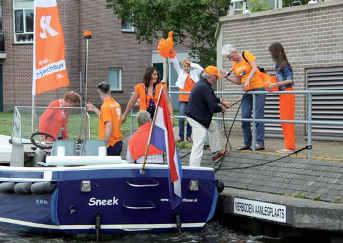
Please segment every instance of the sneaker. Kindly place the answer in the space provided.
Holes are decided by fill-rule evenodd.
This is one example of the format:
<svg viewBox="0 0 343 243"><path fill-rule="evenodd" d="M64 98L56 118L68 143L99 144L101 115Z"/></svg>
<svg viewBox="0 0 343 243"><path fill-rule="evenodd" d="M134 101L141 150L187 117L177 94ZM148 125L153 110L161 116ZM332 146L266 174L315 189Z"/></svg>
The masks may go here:
<svg viewBox="0 0 343 243"><path fill-rule="evenodd" d="M184 139L178 139L177 142L180 143L184 141Z"/></svg>
<svg viewBox="0 0 343 243"><path fill-rule="evenodd" d="M222 159L225 155L225 151L220 151L216 152L212 157L212 161L214 162L217 162Z"/></svg>
<svg viewBox="0 0 343 243"><path fill-rule="evenodd" d="M258 151L265 150L264 145L257 144L255 147L255 151Z"/></svg>
<svg viewBox="0 0 343 243"><path fill-rule="evenodd" d="M191 137L187 137L186 140L187 142L192 143L192 138Z"/></svg>
<svg viewBox="0 0 343 243"><path fill-rule="evenodd" d="M243 145L239 147L236 149L240 151L247 150L251 150L250 146L246 145Z"/></svg>
<svg viewBox="0 0 343 243"><path fill-rule="evenodd" d="M281 149L276 151L277 153L286 154L294 152L296 150L287 149L283 148L285 149Z"/></svg>

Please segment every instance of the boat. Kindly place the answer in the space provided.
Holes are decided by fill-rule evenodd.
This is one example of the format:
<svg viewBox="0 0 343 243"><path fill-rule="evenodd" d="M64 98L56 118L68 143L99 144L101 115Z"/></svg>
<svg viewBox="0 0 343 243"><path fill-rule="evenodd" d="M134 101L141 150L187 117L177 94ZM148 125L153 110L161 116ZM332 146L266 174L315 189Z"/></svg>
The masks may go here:
<svg viewBox="0 0 343 243"><path fill-rule="evenodd" d="M71 121L79 120L77 125L73 127L72 136L67 140L57 140L52 142L42 139L42 134L31 124L32 116L37 117L45 108L36 107L32 113L32 107L15 107L11 139L12 151L10 166L0 166L0 225L19 231L34 233L47 233L51 232L71 234L114 234L126 232L162 232L180 230L198 230L204 227L214 215L218 197L217 183L213 168L182 166L182 202L175 210L171 206L169 196L169 169L167 164L147 164L143 171L141 164L129 163L118 156L106 156L102 142L90 139L89 114L82 108L75 108L79 112L71 111ZM30 165L23 159L31 156L25 155L24 146L32 146L31 157L34 163ZM43 152L46 156L36 156ZM31 134L32 127L37 131Z"/></svg>

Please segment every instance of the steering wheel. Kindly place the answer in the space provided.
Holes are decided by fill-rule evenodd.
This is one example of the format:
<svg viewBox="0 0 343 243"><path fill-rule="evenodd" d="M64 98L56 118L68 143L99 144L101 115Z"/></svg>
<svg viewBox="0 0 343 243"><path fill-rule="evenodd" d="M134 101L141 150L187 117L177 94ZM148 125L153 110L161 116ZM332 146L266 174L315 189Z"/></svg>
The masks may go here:
<svg viewBox="0 0 343 243"><path fill-rule="evenodd" d="M45 149L50 149L52 148L52 144L56 139L55 137L47 133L43 132L33 132L30 138L31 143L35 146L39 148L44 150Z"/></svg>

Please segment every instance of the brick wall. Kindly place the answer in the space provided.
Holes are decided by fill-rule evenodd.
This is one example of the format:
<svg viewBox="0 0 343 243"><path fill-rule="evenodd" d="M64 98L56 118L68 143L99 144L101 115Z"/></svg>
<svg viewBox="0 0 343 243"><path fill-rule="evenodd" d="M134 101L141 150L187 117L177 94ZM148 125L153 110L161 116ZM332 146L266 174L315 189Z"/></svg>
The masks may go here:
<svg viewBox="0 0 343 243"><path fill-rule="evenodd" d="M119 102L123 107L125 107L133 89L134 84L142 80L146 67L151 66L151 45L137 42L136 37L134 33L126 33L121 31L121 21L115 17L111 9L105 9L105 0L94 0L90 1L81 1L81 7L80 21L81 30L90 30L94 33L89 45L89 64L88 77L89 97L92 102L100 103L99 97L95 91L96 84L100 81L107 81L108 69L111 67L122 68L122 92L116 92L112 94ZM82 49L81 56L84 57L84 42L81 43ZM83 65L83 57L80 64Z"/></svg>
<svg viewBox="0 0 343 243"><path fill-rule="evenodd" d="M249 49L257 58L258 64L264 67L268 70L272 70L274 66L268 50L269 45L275 41L279 41L284 45L289 61L293 68L294 72L295 88L299 90L305 88L305 70L310 67L343 66L343 2L340 0L333 0L329 2L310 6L301 6L268 11L252 14L248 16L228 16L221 18L221 28L218 37L218 65L222 65L227 69L230 65L227 60L223 60L220 54L221 46L228 43L234 44L238 49L242 50ZM297 118L303 119L305 111L303 95L296 98ZM226 80L223 87L228 90L240 88L230 84L230 86Z"/></svg>
<svg viewBox="0 0 343 243"><path fill-rule="evenodd" d="M144 73L144 69L151 64L151 45L145 44L138 44L134 33L122 33L120 20L114 17L112 10L105 8L105 0L57 0L65 36L66 58L67 67L71 84L70 89L79 91L80 72L83 68L84 44L82 38L82 30L88 29L93 31L93 38L90 43L88 80L89 82L89 97L96 102L100 102L95 91L95 84L99 81L107 80L107 72L109 67L118 67L122 68L122 86L123 92L113 94L122 105L126 105L134 84L141 80ZM14 44L13 23L13 0L4 0L3 5L3 24L7 57L3 62L3 76L4 110L11 110L14 105L31 105L32 75L32 44ZM51 100L62 96L65 90L64 88L37 96L37 105L45 105Z"/></svg>

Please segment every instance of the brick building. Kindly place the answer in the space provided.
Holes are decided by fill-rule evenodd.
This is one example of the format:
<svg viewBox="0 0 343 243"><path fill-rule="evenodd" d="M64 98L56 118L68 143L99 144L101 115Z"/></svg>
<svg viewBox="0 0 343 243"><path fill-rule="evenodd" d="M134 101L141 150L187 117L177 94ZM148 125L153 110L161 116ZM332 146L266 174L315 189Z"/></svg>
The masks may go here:
<svg viewBox="0 0 343 243"><path fill-rule="evenodd" d="M146 67L152 65L152 45L137 42L131 25L120 20L114 16L111 9L106 9L106 0L57 0L65 36L66 60L71 85L70 89L79 91L81 74L84 64L84 42L82 38L82 32L87 29L93 31L93 38L90 42L89 49L89 60L88 83L89 99L99 102L95 89L96 82L105 80L109 81L114 95L122 104L126 104L135 83L140 81ZM33 9L33 0L0 0L0 106L0 110L11 110L14 105L31 105L32 71ZM37 96L37 103L44 106L51 100L62 95L65 90L61 89Z"/></svg>
<svg viewBox="0 0 343 243"><path fill-rule="evenodd" d="M217 65L229 68L230 64L220 56L222 45L229 43L233 44L240 50L249 49L257 58L258 64L269 70L273 70L273 65L268 49L269 45L276 40L283 44L295 74L295 86L296 90L311 89L343 89L343 0L332 0L327 2L313 5L306 5L261 12L248 15L227 16L220 19L221 26L218 32L218 52ZM343 121L343 100L342 95L318 95L313 97L313 120ZM343 139L343 125L313 125L313 131L316 138L333 139ZM267 99L266 118L278 118L277 97ZM304 96L297 95L296 102L296 117L303 120L306 116L306 102ZM269 123L266 131L270 134L279 134L280 127ZM239 88L224 82L223 86L224 90L231 90ZM298 134L305 135L304 125L297 125Z"/></svg>

